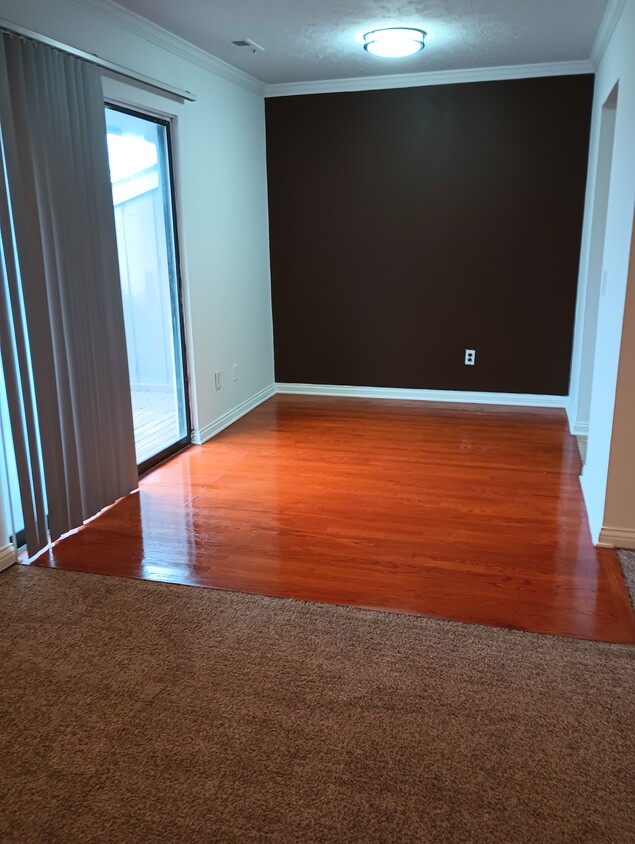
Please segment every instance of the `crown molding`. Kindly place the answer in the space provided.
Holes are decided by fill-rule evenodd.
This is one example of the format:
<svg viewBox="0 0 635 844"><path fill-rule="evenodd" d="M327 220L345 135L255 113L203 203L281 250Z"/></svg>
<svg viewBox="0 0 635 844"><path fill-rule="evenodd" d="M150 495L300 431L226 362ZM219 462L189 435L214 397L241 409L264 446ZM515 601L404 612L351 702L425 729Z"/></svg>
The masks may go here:
<svg viewBox="0 0 635 844"><path fill-rule="evenodd" d="M87 11L96 16L144 40L194 64L211 73L256 94L263 95L266 87L261 81L250 75L217 58L141 16L118 5L110 0L64 0L68 4Z"/></svg>
<svg viewBox="0 0 635 844"><path fill-rule="evenodd" d="M292 83L270 84L265 86L265 97L276 97L341 92L348 92L478 82L555 76L578 75L595 72L593 66L589 60L577 61L453 70L353 78Z"/></svg>
<svg viewBox="0 0 635 844"><path fill-rule="evenodd" d="M609 2L599 28L591 53L591 62L595 70L598 68L611 38L614 32L626 4L626 0L609 0Z"/></svg>

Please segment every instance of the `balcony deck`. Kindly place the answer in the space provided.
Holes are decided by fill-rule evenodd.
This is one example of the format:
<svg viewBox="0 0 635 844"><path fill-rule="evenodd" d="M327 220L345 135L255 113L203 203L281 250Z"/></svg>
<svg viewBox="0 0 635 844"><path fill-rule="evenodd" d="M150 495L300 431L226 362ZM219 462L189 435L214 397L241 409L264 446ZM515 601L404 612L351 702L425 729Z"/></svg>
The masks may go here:
<svg viewBox="0 0 635 844"><path fill-rule="evenodd" d="M137 461L139 465L181 438L179 427L176 399L173 391L153 390L133 387L131 391L133 411Z"/></svg>

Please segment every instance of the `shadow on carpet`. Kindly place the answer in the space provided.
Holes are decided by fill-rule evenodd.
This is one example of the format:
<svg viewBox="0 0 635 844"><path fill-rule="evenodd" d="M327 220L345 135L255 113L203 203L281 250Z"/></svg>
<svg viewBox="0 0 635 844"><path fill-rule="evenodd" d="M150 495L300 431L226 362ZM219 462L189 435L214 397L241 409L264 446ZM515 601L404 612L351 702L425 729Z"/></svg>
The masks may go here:
<svg viewBox="0 0 635 844"><path fill-rule="evenodd" d="M635 840L632 775L635 765L635 648L548 637L406 616L131 580L15 566L0 576L2 683L0 689L0 840L7 842L218 842L244 841L357 842L622 842Z"/></svg>

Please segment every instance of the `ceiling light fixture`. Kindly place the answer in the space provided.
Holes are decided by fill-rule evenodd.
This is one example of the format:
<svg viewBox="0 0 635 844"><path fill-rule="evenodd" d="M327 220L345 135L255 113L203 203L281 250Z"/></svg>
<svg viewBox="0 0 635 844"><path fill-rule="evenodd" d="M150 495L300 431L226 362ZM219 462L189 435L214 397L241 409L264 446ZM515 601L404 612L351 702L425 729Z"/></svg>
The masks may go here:
<svg viewBox="0 0 635 844"><path fill-rule="evenodd" d="M389 58L399 58L413 55L423 50L425 46L424 41L426 34L423 30L403 27L394 27L375 30L365 33L363 37L363 46L366 51L377 56Z"/></svg>

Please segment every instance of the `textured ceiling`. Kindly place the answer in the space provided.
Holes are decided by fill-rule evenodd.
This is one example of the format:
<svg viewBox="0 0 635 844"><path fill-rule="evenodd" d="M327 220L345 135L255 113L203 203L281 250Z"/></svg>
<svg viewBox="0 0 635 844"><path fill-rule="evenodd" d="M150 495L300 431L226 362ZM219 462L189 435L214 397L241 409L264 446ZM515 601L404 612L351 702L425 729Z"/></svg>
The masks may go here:
<svg viewBox="0 0 635 844"><path fill-rule="evenodd" d="M608 0L429 0L425 3L407 0L249 0L118 0L120 5L139 14L219 58L266 83L298 82L416 72L447 70L588 59ZM399 25L415 26L428 31L426 50L414 57L398 60L381 59L367 54L357 41L362 33L374 28ZM248 49L232 46L232 40L250 38L265 49L253 55Z"/></svg>

